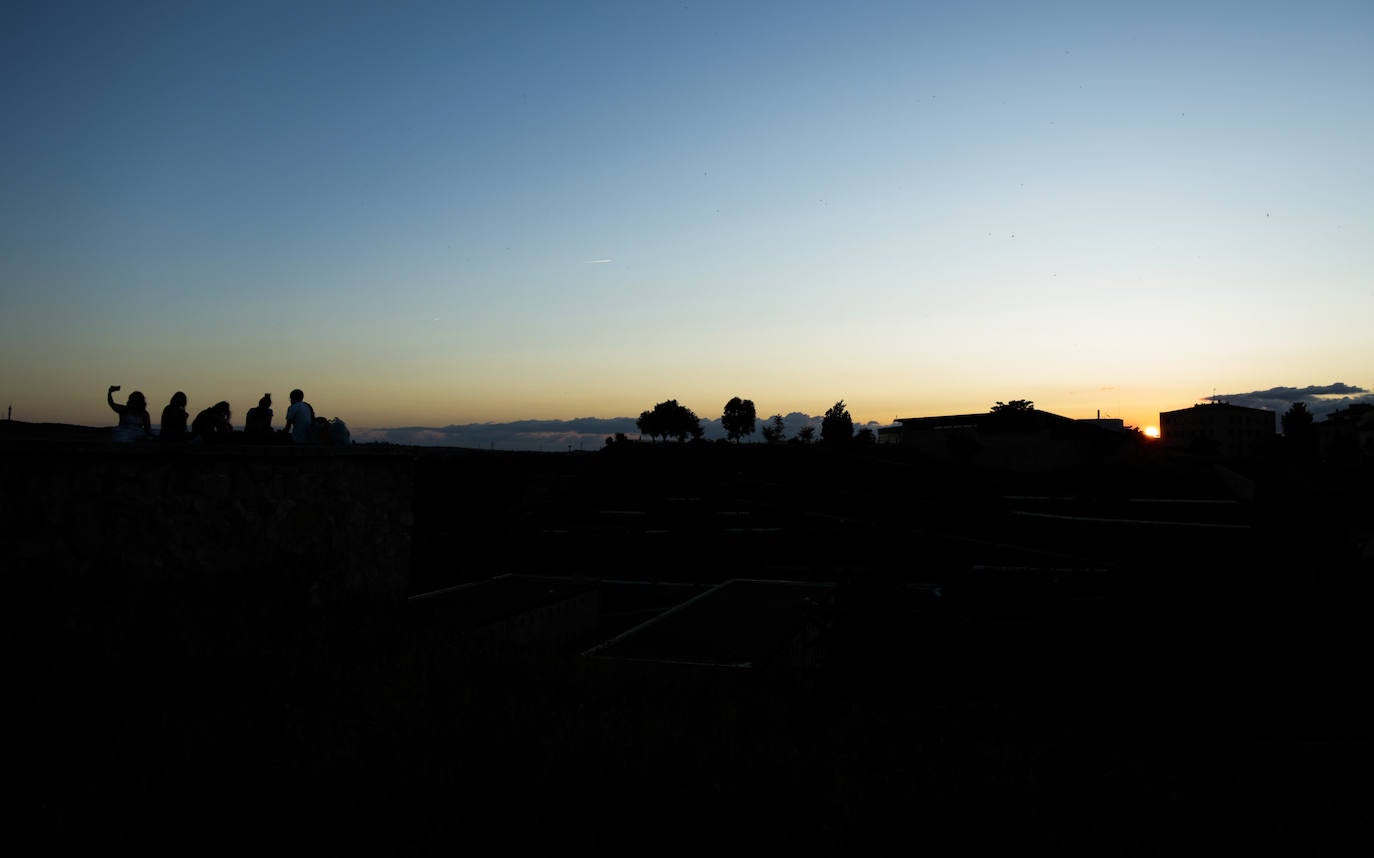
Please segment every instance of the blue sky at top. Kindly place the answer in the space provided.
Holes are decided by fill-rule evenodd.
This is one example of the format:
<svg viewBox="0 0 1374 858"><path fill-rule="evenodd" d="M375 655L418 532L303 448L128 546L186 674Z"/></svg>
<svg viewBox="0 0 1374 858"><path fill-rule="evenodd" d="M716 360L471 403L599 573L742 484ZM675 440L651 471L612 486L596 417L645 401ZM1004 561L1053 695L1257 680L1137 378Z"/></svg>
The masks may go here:
<svg viewBox="0 0 1374 858"><path fill-rule="evenodd" d="M737 4L42 4L7 5L0 40L0 103L9 119L0 138L0 287L6 321L0 387L35 417L100 421L105 383L143 387L155 403L182 388L200 405L302 386L368 426L629 414L672 396L709 415L738 393L767 411L819 411L843 395L863 420L985 408L992 400L1023 396L1075 417L1117 407L1139 422L1212 391L1343 381L1370 386L1372 293L1374 8L1365 3Z"/></svg>

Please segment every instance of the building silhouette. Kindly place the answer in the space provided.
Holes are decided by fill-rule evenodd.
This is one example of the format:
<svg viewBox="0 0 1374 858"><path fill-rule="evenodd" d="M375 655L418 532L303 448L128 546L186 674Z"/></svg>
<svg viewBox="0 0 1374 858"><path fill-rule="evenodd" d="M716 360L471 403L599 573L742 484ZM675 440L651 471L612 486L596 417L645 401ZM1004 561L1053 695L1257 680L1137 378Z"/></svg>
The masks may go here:
<svg viewBox="0 0 1374 858"><path fill-rule="evenodd" d="M1275 435L1275 416L1273 411L1239 406L1228 403L1213 402L1160 413L1160 440L1169 447L1190 449L1227 458L1241 458L1261 453L1272 445Z"/></svg>
<svg viewBox="0 0 1374 858"><path fill-rule="evenodd" d="M1346 462L1374 462L1374 404L1356 403L1327 415L1326 419L1313 425L1319 454L1325 459Z"/></svg>
<svg viewBox="0 0 1374 858"><path fill-rule="evenodd" d="M1018 470L1046 470L1099 461L1125 454L1129 450L1131 437L1119 419L1078 420L1038 409L1028 409L1021 412L1000 413L994 412L926 417L898 418L896 426L878 428L879 444L900 445L935 460L959 461Z"/></svg>

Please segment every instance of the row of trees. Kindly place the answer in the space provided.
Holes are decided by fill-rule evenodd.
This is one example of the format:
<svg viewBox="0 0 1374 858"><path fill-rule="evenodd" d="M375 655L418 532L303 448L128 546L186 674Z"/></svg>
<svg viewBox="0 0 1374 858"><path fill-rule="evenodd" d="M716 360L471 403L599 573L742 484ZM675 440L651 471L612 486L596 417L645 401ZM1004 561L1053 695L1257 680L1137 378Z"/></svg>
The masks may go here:
<svg viewBox="0 0 1374 858"><path fill-rule="evenodd" d="M666 400L641 413L636 423L642 435L647 435L652 440L673 438L680 442L701 438L703 434L699 417L690 409L673 400ZM872 429L865 427L855 434L851 416L844 401L840 400L827 410L821 422L820 433L822 443L834 445L877 442ZM735 396L725 404L720 420L728 439L736 443L755 433L758 419L754 402ZM780 444L786 440L783 416L777 413L764 423L761 434L768 444ZM815 440L815 426L805 426L800 429L793 441L807 445Z"/></svg>
<svg viewBox="0 0 1374 858"><path fill-rule="evenodd" d="M666 400L641 413L636 423L641 433L653 440L673 438L680 442L704 437L700 419L693 411L674 400ZM754 401L735 396L726 402L720 420L729 440L738 443L758 430L768 444L780 444L787 441L783 416L777 413L764 422L760 431ZM844 401L840 400L825 412L820 425L820 441L826 444L873 443L877 440L872 429L865 427L855 433L852 418ZM1313 416L1304 403L1296 402L1282 417L1283 434L1294 447L1310 447L1313 439ZM1034 425L1034 402L1029 400L1012 400L1007 402L998 401L989 411L1005 426ZM815 426L804 426L790 439L793 443L808 444L815 442Z"/></svg>

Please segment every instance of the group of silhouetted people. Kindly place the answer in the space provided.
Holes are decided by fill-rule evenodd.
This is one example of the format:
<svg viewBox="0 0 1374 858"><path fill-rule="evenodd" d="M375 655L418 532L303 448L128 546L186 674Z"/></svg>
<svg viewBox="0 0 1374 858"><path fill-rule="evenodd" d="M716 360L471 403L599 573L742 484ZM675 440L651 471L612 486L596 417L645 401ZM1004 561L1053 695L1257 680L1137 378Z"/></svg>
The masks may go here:
<svg viewBox="0 0 1374 858"><path fill-rule="evenodd" d="M125 404L116 403L112 394L121 388L113 384L107 392L107 403L119 416L119 421L113 432L113 440L123 442L153 440L175 443L221 443L235 439L230 403L221 401L199 412L188 424L187 397L184 392L176 392L162 412L158 435L154 437L145 395L138 391L130 393ZM291 405L287 409L285 426L279 431L274 430L271 394L264 394L257 406L249 409L241 437L244 441L260 443L332 443L330 422L316 416L311 405L305 401L302 390L296 389L290 392ZM347 439L347 429L338 421L344 435L343 444Z"/></svg>

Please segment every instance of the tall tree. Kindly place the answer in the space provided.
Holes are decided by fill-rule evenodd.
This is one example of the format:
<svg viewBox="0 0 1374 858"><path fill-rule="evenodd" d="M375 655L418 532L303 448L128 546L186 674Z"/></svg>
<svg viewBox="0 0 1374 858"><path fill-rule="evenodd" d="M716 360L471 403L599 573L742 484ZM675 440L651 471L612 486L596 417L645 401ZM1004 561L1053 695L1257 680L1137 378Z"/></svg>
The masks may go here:
<svg viewBox="0 0 1374 858"><path fill-rule="evenodd" d="M1288 436L1302 433L1313 425L1313 417L1304 402L1298 401L1292 403L1289 409L1282 415L1281 420L1284 435Z"/></svg>
<svg viewBox="0 0 1374 858"><path fill-rule="evenodd" d="M830 445L847 444L852 440L853 432L853 423L852 418L842 399L825 412L821 425L821 433L822 441Z"/></svg>
<svg viewBox="0 0 1374 858"><path fill-rule="evenodd" d="M783 418L781 414L775 414L763 427L761 431L765 441L770 444L777 444L782 443L785 437L785 426Z"/></svg>
<svg viewBox="0 0 1374 858"><path fill-rule="evenodd" d="M1285 445L1298 452L1305 452L1311 449L1314 441L1313 416L1304 403L1299 401L1293 403L1290 407L1281 417L1281 421Z"/></svg>
<svg viewBox="0 0 1374 858"><path fill-rule="evenodd" d="M675 437L680 443L689 437L698 438L702 435L699 419L692 410L678 404L675 399L656 404L652 410L642 412L636 423L642 433L654 438L660 437Z"/></svg>
<svg viewBox="0 0 1374 858"><path fill-rule="evenodd" d="M812 443L815 433L815 426L807 425L798 430L795 440L804 445L808 445Z"/></svg>
<svg viewBox="0 0 1374 858"><path fill-rule="evenodd" d="M750 400L743 400L738 397L732 397L725 405L721 420L722 426L725 430L729 439L738 442L743 436L754 434L757 417L754 403Z"/></svg>
<svg viewBox="0 0 1374 858"><path fill-rule="evenodd" d="M644 410L636 421L636 425L642 435L648 435L652 441L664 433L661 418L661 413L657 407L653 410Z"/></svg>

